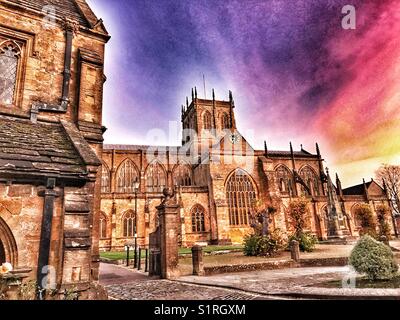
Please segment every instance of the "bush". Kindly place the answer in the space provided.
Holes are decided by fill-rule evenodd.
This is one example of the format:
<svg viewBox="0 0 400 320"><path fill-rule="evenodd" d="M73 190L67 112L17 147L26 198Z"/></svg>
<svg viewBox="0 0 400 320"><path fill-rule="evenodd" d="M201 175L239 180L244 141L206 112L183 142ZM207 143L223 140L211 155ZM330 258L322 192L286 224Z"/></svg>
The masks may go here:
<svg viewBox="0 0 400 320"><path fill-rule="evenodd" d="M244 238L244 252L246 256L272 256L285 247L285 242L280 231L276 230L267 236L263 236L255 234L249 235Z"/></svg>
<svg viewBox="0 0 400 320"><path fill-rule="evenodd" d="M361 223L360 237L361 236L365 235L369 235L377 240L378 236L378 235L376 231L376 224L371 207L367 204L363 204L356 208L355 213L356 217L358 218Z"/></svg>
<svg viewBox="0 0 400 320"><path fill-rule="evenodd" d="M397 263L390 248L384 244L374 239L368 235L364 235L357 243L351 253L349 260L350 265L352 265L358 273L365 274L371 280L380 280L391 279L397 275L398 267Z"/></svg>
<svg viewBox="0 0 400 320"><path fill-rule="evenodd" d="M292 235L289 239L289 243L293 240L297 240L299 243L300 250L303 252L312 252L315 248L315 247L318 243L318 239L315 235L310 233L311 232L304 232L299 235Z"/></svg>

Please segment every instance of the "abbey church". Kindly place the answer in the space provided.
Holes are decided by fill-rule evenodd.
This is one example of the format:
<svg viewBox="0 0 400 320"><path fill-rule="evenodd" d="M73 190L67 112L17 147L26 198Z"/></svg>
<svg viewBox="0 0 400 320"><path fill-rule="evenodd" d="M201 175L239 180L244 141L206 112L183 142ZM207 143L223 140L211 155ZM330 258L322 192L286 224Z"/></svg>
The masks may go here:
<svg viewBox="0 0 400 320"><path fill-rule="evenodd" d="M196 243L219 244L241 243L245 235L251 231L251 218L257 210L273 207L277 209L270 222L271 229L290 231L287 210L290 201L302 197L309 198L310 214L307 220L309 230L322 239L332 236L330 225L334 215L337 236L358 237L359 224L353 212L358 205L368 202L374 210L380 203L389 205L386 187L373 181L364 182L357 186L343 189L338 176L334 184L318 150L295 150L291 145L288 151L270 151L266 143L264 150L255 150L238 131L235 115L236 106L231 92L225 101L199 99L195 89L182 110L182 142L179 147L122 145L103 145L105 129L102 119L105 48L110 37L102 20L98 19L84 0L0 0L0 263L9 262L15 271L26 279L36 281L41 288L57 289L62 299L62 292L73 290L80 293L80 299L95 299L98 292L100 250L123 250L124 245L136 239L141 247L149 245L149 236L157 227L157 209L165 188L174 189L180 210L179 230L169 230L179 234L180 246L190 246Z"/></svg>
<svg viewBox="0 0 400 320"><path fill-rule="evenodd" d="M343 189L338 175L333 185L329 172L323 166L323 159L317 144L315 151L295 150L290 143L289 151L270 151L266 143L264 150L255 150L237 130L235 114L235 103L231 91L227 101L216 101L214 91L212 100L199 99L195 88L192 92L192 101L182 108L182 147L119 145L105 145L103 154L101 211L100 222L100 249L105 250L118 250L135 237L141 246L147 246L150 233L156 229L157 211L164 187L175 189L180 206L180 240L182 246L190 246L196 243L221 244L241 244L244 236L251 232L251 218L259 208L274 207L277 211L271 218L270 229L279 229L283 232L290 232L291 225L288 218L287 209L291 200L302 197L309 198L311 214L308 218L308 229L321 239L329 238L329 210L334 206L337 213L338 232L345 237L357 237L360 225L354 214L355 208L362 203L369 203L373 209L380 204L389 204L386 188L372 180L353 187Z"/></svg>

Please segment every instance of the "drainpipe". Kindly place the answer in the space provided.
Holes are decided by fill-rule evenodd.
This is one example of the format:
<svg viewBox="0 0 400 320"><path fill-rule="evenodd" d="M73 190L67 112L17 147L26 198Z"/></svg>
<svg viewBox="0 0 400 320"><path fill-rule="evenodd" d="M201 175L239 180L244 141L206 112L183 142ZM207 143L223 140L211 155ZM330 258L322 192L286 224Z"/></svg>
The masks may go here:
<svg viewBox="0 0 400 320"><path fill-rule="evenodd" d="M38 289L37 296L39 300L43 300L43 293L46 288L47 284L43 283L46 279L48 275L49 270L48 270L50 250L51 240L52 218L53 220L54 206L55 198L58 197L58 193L54 190L56 182L56 178L48 178L47 183L46 189L38 192L39 196L44 197L44 203L42 220L39 251L37 275Z"/></svg>

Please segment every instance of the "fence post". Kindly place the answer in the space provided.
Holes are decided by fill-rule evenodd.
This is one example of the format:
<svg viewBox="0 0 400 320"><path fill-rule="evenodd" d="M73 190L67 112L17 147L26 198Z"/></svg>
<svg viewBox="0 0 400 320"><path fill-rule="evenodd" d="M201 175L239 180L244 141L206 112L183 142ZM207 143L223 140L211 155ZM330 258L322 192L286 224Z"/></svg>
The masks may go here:
<svg viewBox="0 0 400 320"><path fill-rule="evenodd" d="M141 270L141 258L142 248L139 247L138 258L138 265L137 269L140 270Z"/></svg>
<svg viewBox="0 0 400 320"><path fill-rule="evenodd" d="M148 272L148 258L149 260L148 253L149 249L147 248L146 247L145 254L145 272Z"/></svg>
<svg viewBox="0 0 400 320"><path fill-rule="evenodd" d="M300 260L300 253L299 242L295 240L292 240L290 243L291 258L296 262L299 262Z"/></svg>

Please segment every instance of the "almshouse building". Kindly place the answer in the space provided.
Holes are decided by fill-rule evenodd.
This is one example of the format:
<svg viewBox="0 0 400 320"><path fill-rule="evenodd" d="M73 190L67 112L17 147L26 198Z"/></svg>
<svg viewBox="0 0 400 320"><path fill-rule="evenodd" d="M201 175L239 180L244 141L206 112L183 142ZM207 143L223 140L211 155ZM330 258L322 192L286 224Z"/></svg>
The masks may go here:
<svg viewBox="0 0 400 320"><path fill-rule="evenodd" d="M101 163L103 144L102 109L102 94L105 77L103 71L105 45L109 36L101 20L96 17L84 0L0 0L0 262L10 262L16 270L24 269L28 271L28 280L36 280L41 287L46 276L61 292L65 289L76 288L83 298L87 297L98 278L99 258L99 233L98 224L100 211Z"/></svg>

